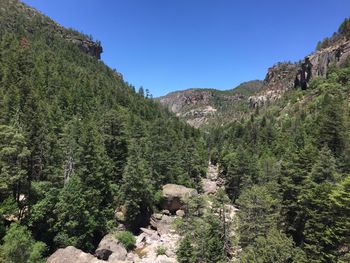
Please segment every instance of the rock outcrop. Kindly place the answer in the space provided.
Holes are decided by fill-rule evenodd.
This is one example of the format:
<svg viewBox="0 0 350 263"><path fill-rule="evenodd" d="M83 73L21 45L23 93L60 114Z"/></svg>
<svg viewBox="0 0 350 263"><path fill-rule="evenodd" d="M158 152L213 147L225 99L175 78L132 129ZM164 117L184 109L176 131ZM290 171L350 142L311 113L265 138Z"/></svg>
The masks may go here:
<svg viewBox="0 0 350 263"><path fill-rule="evenodd" d="M101 57L101 53L103 52L103 49L100 43L101 42L95 42L87 38L84 38L73 35L68 35L70 34L62 36L65 38L65 39L74 44L83 52L89 55L98 59L102 58Z"/></svg>
<svg viewBox="0 0 350 263"><path fill-rule="evenodd" d="M84 252L72 246L67 246L69 247L59 249L54 253L47 259L47 263L101 263L106 262L96 258L92 255Z"/></svg>
<svg viewBox="0 0 350 263"><path fill-rule="evenodd" d="M350 56L350 40L342 39L328 47L315 52L308 56L302 61L298 63L279 63L271 68L269 68L262 88L257 94L249 97L249 102L252 107L258 107L274 101L278 99L288 90L292 88L296 88L307 89L311 81L314 77L321 76L321 77L326 76L328 70L331 65L343 65Z"/></svg>
<svg viewBox="0 0 350 263"><path fill-rule="evenodd" d="M104 236L102 240L100 242L95 252L95 256L100 259L105 260L109 260L109 262L111 257L114 260L123 260L125 259L127 255L127 251L124 247L113 235L109 234L105 236Z"/></svg>
<svg viewBox="0 0 350 263"><path fill-rule="evenodd" d="M162 209L168 210L173 214L183 206L183 199L195 196L198 194L197 190L192 188L188 188L184 186L180 185L172 184L167 184L163 186L162 192L163 196L163 200L161 204Z"/></svg>
<svg viewBox="0 0 350 263"><path fill-rule="evenodd" d="M221 119L232 119L232 120L241 116L242 107L241 103L247 104L247 98L261 88L262 84L262 81L257 80L253 81L247 82L241 84L237 87L235 89L223 91L212 89L190 89L182 91L178 91L170 93L165 96L155 99L158 101L164 106L174 113L179 117L183 119L190 125L197 128L206 124L213 122L221 122Z"/></svg>

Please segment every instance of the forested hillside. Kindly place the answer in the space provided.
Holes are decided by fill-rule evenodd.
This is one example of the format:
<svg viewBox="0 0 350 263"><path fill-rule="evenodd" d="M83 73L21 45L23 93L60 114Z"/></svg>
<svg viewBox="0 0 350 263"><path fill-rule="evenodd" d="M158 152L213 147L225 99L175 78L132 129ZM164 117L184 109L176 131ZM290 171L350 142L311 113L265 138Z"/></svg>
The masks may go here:
<svg viewBox="0 0 350 263"><path fill-rule="evenodd" d="M0 263L95 263L99 262L156 263L222 263L226 262L259 263L285 262L340 263L350 262L350 60L350 21L346 19L330 42L319 46L319 50L301 63L281 63L269 69L266 80L249 82L231 91L193 90L170 94L163 104L170 108L175 107L184 120L202 118L203 109L209 111L204 123L209 123L204 132L190 126L155 100L146 92L124 81L120 73L110 68L100 60L102 44L90 37L71 29L65 29L47 17L16 0L0 0Z"/></svg>
<svg viewBox="0 0 350 263"><path fill-rule="evenodd" d="M53 27L50 19L16 1L7 0L0 3L1 16L0 21L1 26L0 45L0 228L1 251L0 262L40 262L42 256L46 256L57 248L72 245L88 251L92 250L109 229L115 227L114 210L121 205L125 207L129 231L136 231L157 203L161 185L168 183L179 183L187 186L200 187L198 183L207 163L204 146L197 131L183 123L152 100L145 97L142 89L136 92L133 86L123 81L120 76L74 42L62 37L62 32ZM79 39L89 41L86 37L75 32Z"/></svg>
<svg viewBox="0 0 350 263"><path fill-rule="evenodd" d="M350 61L343 67L333 67L324 78L315 78L306 90L297 89L291 90L273 105L261 108L248 118L214 130L208 139L212 161L220 163L221 177L225 180L225 188L231 200L239 209L238 215L240 223L238 224L239 242L243 249L240 257L242 262L349 262L350 258L350 158L350 99Z"/></svg>

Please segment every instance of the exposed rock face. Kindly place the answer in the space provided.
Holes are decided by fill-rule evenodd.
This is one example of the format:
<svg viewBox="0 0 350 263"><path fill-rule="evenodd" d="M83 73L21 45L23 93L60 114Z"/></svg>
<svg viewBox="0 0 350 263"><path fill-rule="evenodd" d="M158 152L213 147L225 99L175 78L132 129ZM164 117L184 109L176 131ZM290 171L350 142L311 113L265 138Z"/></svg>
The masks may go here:
<svg viewBox="0 0 350 263"><path fill-rule="evenodd" d="M248 95L252 94L261 88L262 82L257 80L244 83L231 90L223 91L212 89L190 89L182 91L178 91L170 93L163 97L157 98L159 102L185 121L192 126L197 128L203 125L214 121L218 121L219 118L227 118L234 119L240 116L241 105L238 104L241 102L246 103Z"/></svg>
<svg viewBox="0 0 350 263"><path fill-rule="evenodd" d="M100 259L105 260L109 260L109 259L113 254L113 259L123 260L125 259L127 255L127 251L124 247L113 235L109 234L108 234L101 240L95 252L95 256Z"/></svg>
<svg viewBox="0 0 350 263"><path fill-rule="evenodd" d="M69 41L76 45L80 50L89 55L98 59L102 58L101 57L101 53L103 52L103 49L100 43L98 42L91 41L90 39L85 38L77 37L73 35L68 35L64 36L64 38Z"/></svg>
<svg viewBox="0 0 350 263"><path fill-rule="evenodd" d="M63 249L59 249L54 253L47 259L47 263L101 263L106 262L96 258L92 255L84 252L72 246L69 246Z"/></svg>
<svg viewBox="0 0 350 263"><path fill-rule="evenodd" d="M264 82L263 88L256 94L249 97L249 102L252 107L262 106L269 102L277 100L288 90L294 87L304 89L308 88L310 82L314 77L321 76L326 76L330 65L334 64L337 65L343 65L350 56L350 41L343 39L338 41L331 46L315 52L305 58L302 62L293 64L291 63L280 63L269 69Z"/></svg>
<svg viewBox="0 0 350 263"><path fill-rule="evenodd" d="M173 184L167 184L163 186L163 190L162 191L164 200L163 201L161 205L163 210L164 209L168 210L172 213L174 213L178 210L183 206L183 202L182 199L185 198L196 196L198 193L196 189L190 188L185 187L185 186Z"/></svg>
<svg viewBox="0 0 350 263"><path fill-rule="evenodd" d="M298 65L290 63L279 63L270 68L269 68L265 78L263 88L255 95L249 97L249 102L252 107L256 107L264 105L270 101L274 101L278 99L289 89L294 87L294 81L298 71Z"/></svg>

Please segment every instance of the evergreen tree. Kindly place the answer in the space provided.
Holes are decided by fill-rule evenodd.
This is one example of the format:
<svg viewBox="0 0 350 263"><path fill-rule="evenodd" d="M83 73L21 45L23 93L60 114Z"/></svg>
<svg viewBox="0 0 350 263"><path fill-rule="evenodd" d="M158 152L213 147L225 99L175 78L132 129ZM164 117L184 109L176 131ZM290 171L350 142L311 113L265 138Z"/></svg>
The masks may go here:
<svg viewBox="0 0 350 263"><path fill-rule="evenodd" d="M194 247L192 246L190 238L186 235L187 236L183 237L179 245L178 249L176 253L178 262L181 263L195 263Z"/></svg>
<svg viewBox="0 0 350 263"><path fill-rule="evenodd" d="M124 170L120 196L122 203L125 207L126 212L125 215L125 219L128 229L135 231L143 224L143 218L151 212L153 203L150 186L152 185L149 176L149 168L147 163L143 156L142 148L135 141L131 141L129 149L129 156Z"/></svg>

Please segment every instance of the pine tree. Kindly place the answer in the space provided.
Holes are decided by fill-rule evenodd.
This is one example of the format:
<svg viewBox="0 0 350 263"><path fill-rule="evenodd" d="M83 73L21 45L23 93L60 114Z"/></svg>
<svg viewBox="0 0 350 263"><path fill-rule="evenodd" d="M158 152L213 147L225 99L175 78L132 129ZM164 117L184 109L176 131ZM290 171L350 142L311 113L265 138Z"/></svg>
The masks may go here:
<svg viewBox="0 0 350 263"><path fill-rule="evenodd" d="M152 185L149 176L149 168L147 163L143 156L142 148L135 141L131 141L129 149L129 156L124 170L120 196L120 201L126 208L125 219L128 229L135 231L142 225L145 215L150 214L153 204L151 190L149 187Z"/></svg>
<svg viewBox="0 0 350 263"><path fill-rule="evenodd" d="M179 247L176 253L178 262L180 263L195 263L196 261L195 259L194 248L188 235L184 236L186 237L183 237L179 245Z"/></svg>

